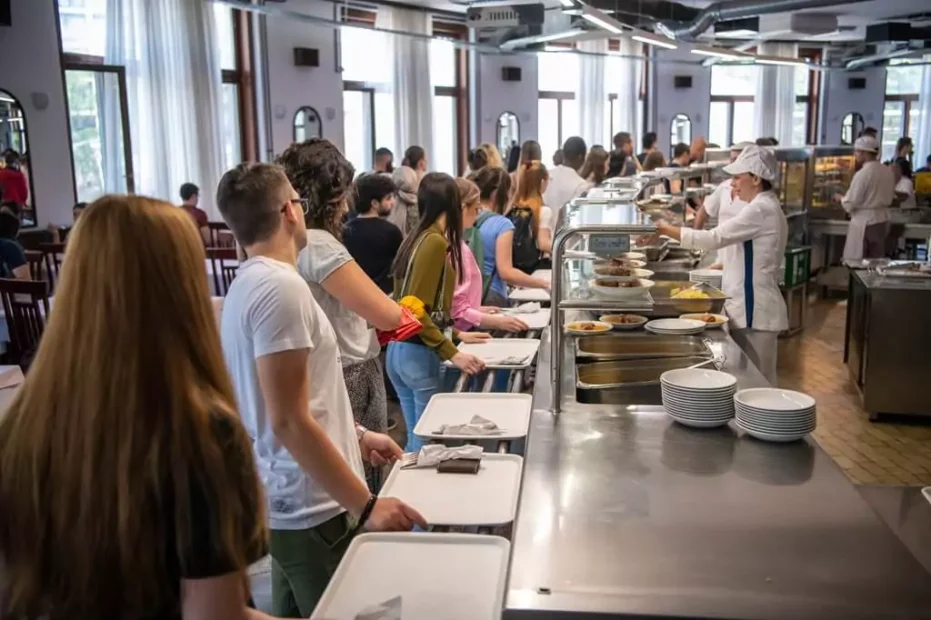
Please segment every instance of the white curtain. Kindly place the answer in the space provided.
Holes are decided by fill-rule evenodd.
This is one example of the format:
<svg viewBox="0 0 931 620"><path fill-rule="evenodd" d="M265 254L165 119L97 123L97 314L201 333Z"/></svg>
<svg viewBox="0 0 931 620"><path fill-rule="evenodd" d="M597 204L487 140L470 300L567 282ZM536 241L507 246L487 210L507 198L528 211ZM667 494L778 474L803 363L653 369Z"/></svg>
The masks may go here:
<svg viewBox="0 0 931 620"><path fill-rule="evenodd" d="M220 219L214 204L215 189L223 170L224 160L220 109L222 81L214 11L210 3L186 0L107 0L107 39L106 62L125 66L136 192L175 203L179 202L178 189L184 182L193 182L201 188L201 206L211 219Z"/></svg>
<svg viewBox="0 0 931 620"><path fill-rule="evenodd" d="M429 40L397 35L390 35L389 51L393 57L392 88L394 107L395 144L401 153L411 146L421 146L426 150L429 164L433 148L433 88L430 72ZM432 16L427 12L395 7L379 6L376 20L376 27L425 35L432 35ZM397 159L400 164L400 154Z"/></svg>
<svg viewBox="0 0 931 620"><path fill-rule="evenodd" d="M612 58L608 64L609 72L607 79L609 86L609 92L617 93L617 99L615 104L618 108L618 122L613 133L626 132L631 133L635 145L639 144L640 133L642 128L638 126L638 108L640 104L639 96L641 83L642 61L643 55L642 44L625 37L620 39L619 50L621 57L617 58Z"/></svg>
<svg viewBox="0 0 931 620"><path fill-rule="evenodd" d="M795 92L794 85L796 66L760 65L757 68L757 82L754 103L754 136L759 137L775 137L781 146L788 146L792 144L793 114L795 103ZM798 58L798 44L762 42L758 48L758 54L791 58Z"/></svg>
<svg viewBox="0 0 931 620"><path fill-rule="evenodd" d="M579 82L576 91L578 96L577 109L580 135L589 147L596 144L605 145L606 137L609 130L604 123L607 98L605 79L605 57L582 54L579 57ZM580 41L577 47L580 52L604 54L608 51L608 39Z"/></svg>
<svg viewBox="0 0 931 620"><path fill-rule="evenodd" d="M920 114L917 130L917 135L913 133L915 144L915 151L913 159L913 167L917 169L924 166L926 159L931 153L931 55L925 55L923 59L925 63L922 70L922 77L919 94L918 106Z"/></svg>

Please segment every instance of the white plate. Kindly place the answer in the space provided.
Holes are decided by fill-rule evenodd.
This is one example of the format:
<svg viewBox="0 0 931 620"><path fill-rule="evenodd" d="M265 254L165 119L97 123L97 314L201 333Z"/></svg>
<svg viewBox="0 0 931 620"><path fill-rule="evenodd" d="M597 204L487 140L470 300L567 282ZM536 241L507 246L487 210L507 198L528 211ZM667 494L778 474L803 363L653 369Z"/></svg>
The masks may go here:
<svg viewBox="0 0 931 620"><path fill-rule="evenodd" d="M767 430L777 432L783 431L787 432L804 429L813 430L817 425L817 420L812 420L802 421L795 423L774 424L764 421L748 419L737 411L734 416L748 427L752 427L761 430Z"/></svg>
<svg viewBox="0 0 931 620"><path fill-rule="evenodd" d="M663 396L677 399L685 402L689 402L697 404L708 403L726 403L732 407L734 406L733 395L725 391L717 392L678 391L674 388L670 388L662 384L661 392Z"/></svg>
<svg viewBox="0 0 931 620"><path fill-rule="evenodd" d="M684 319L670 318L665 319L658 319L650 321L648 325L655 329L667 331L691 330L700 329L704 329L705 323L701 321Z"/></svg>
<svg viewBox="0 0 931 620"><path fill-rule="evenodd" d="M705 414L695 414L668 406L664 406L664 409L672 416L697 421L711 421L728 420L734 418L733 412L721 411Z"/></svg>
<svg viewBox="0 0 931 620"><path fill-rule="evenodd" d="M621 315L601 315L598 320L611 324L613 329L621 331L638 329L644 325L648 320L647 318L639 315L627 314ZM638 317L639 321L635 323L613 323L605 319L613 316L623 316Z"/></svg>
<svg viewBox="0 0 931 620"><path fill-rule="evenodd" d="M738 421L736 423L737 427L744 431L751 436L761 440L775 442L788 442L800 440L811 433L809 431L785 434L779 433L773 433L756 430L746 427Z"/></svg>
<svg viewBox="0 0 931 620"><path fill-rule="evenodd" d="M758 409L774 411L794 411L811 409L817 405L814 398L800 392L776 388L753 388L739 391L735 396L736 402Z"/></svg>
<svg viewBox="0 0 931 620"><path fill-rule="evenodd" d="M622 258L624 257L620 257L610 260L599 260L594 263L594 267L602 267L613 266L630 268L635 269L644 268L647 263L643 260ZM624 264L616 265L612 260L619 260L624 262Z"/></svg>
<svg viewBox="0 0 931 620"><path fill-rule="evenodd" d="M440 393L432 397L415 427L414 434L425 439L450 440L509 440L525 437L529 427L532 399L531 394L491 393ZM436 432L443 424L456 425L469 423L474 415L479 415L497 424L502 433L491 436L467 436L440 434Z"/></svg>
<svg viewBox="0 0 931 620"><path fill-rule="evenodd" d="M683 330L659 330L652 327L648 325L645 325L644 328L651 333L662 335L696 335L703 332L705 329Z"/></svg>
<svg viewBox="0 0 931 620"><path fill-rule="evenodd" d="M723 270L709 269L696 269L689 272L690 277L697 277L715 279L719 279L723 277Z"/></svg>
<svg viewBox="0 0 931 620"><path fill-rule="evenodd" d="M313 620L352 620L364 609L398 596L402 597L403 616L405 620L497 620L501 616L510 546L508 541L500 537L472 534L428 533L370 533L357 536L351 543L312 615Z"/></svg>
<svg viewBox="0 0 931 620"><path fill-rule="evenodd" d="M565 331L571 334L584 336L602 334L610 332L613 328L612 324L601 321L585 320L587 321L574 321L565 325ZM590 324L602 328L597 330L589 330L579 329L577 326L581 324Z"/></svg>
<svg viewBox="0 0 931 620"><path fill-rule="evenodd" d="M654 282L647 280L640 280L641 286L637 287L610 287L600 286L596 284L597 280L602 278L590 280L590 287L596 294L604 298L613 299L639 299L647 296L650 288L654 285Z"/></svg>
<svg viewBox="0 0 931 620"><path fill-rule="evenodd" d="M473 475L457 474L439 474L435 468L411 469L400 469L401 461L395 463L378 497L396 497L421 513L430 525L466 526L503 525L512 522L516 511L523 461L520 456L508 454L484 453L479 473Z"/></svg>
<svg viewBox="0 0 931 620"><path fill-rule="evenodd" d="M671 386L702 390L729 389L737 385L737 379L733 375L721 371L699 368L693 369L677 369L664 372L660 377L660 381Z"/></svg>
<svg viewBox="0 0 931 620"><path fill-rule="evenodd" d="M646 261L646 254L641 252L635 251L630 251L618 255L617 258L632 260Z"/></svg>
<svg viewBox="0 0 931 620"><path fill-rule="evenodd" d="M816 412L808 412L797 415L788 415L765 413L751 412L738 405L735 410L739 412L741 416L749 420L772 424L793 424L811 421L817 419Z"/></svg>
<svg viewBox="0 0 931 620"><path fill-rule="evenodd" d="M680 319L686 320L697 320L705 322L705 329L713 329L721 327L729 322L729 318L725 315L709 313L692 313L688 314L684 314L679 316ZM716 321L715 323L706 323L701 317L705 316L711 316L715 317Z"/></svg>
<svg viewBox="0 0 931 620"><path fill-rule="evenodd" d="M599 266L595 268L595 273L598 279L623 282L638 280L647 280L654 275L654 272L649 270L636 268L631 268L632 275L628 276L604 275L598 273Z"/></svg>
<svg viewBox="0 0 931 620"><path fill-rule="evenodd" d="M727 425L729 421L728 419L720 420L692 420L671 415L669 416L676 422L685 426L697 428L714 428Z"/></svg>

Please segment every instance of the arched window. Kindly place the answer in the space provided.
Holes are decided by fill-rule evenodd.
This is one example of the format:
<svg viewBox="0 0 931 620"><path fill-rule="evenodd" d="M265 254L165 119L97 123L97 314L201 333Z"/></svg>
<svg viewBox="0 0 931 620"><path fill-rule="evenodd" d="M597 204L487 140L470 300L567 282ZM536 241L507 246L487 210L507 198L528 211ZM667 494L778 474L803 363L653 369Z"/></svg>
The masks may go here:
<svg viewBox="0 0 931 620"><path fill-rule="evenodd" d="M32 226L36 223L34 207L32 175L29 165L28 153L27 126L23 108L20 103L12 94L0 89L0 158L4 161L3 165L16 170L23 175L15 182L11 181L11 187L2 200L18 203L23 226ZM24 185L25 193L21 190Z"/></svg>
<svg viewBox="0 0 931 620"><path fill-rule="evenodd" d="M688 115L681 113L677 113L673 118L671 122L670 133L670 154L676 144L681 143L689 144L691 141L691 121Z"/></svg>
<svg viewBox="0 0 931 620"><path fill-rule="evenodd" d="M520 124L517 115L511 112L504 112L499 116L497 124L497 143L498 149L502 156L506 159L511 146L514 144L520 145Z"/></svg>
<svg viewBox="0 0 931 620"><path fill-rule="evenodd" d="M840 141L842 145L852 145L857 137L866 125L863 116L857 112L850 112L845 115L842 120L841 133L841 137Z"/></svg>
<svg viewBox="0 0 931 620"><path fill-rule="evenodd" d="M322 137L322 122L318 113L313 107L305 106L298 109L294 117L294 141L299 143L314 137Z"/></svg>

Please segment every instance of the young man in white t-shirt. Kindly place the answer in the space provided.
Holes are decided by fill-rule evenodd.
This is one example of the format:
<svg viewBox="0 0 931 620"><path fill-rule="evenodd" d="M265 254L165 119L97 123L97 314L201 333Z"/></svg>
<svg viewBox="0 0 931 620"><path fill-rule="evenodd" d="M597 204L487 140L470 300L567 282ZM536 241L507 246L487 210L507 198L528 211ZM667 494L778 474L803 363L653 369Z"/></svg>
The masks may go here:
<svg viewBox="0 0 931 620"><path fill-rule="evenodd" d="M226 173L218 186L217 205L247 255L229 289L224 306L220 334L241 415L253 439L259 471L268 499L271 536L273 613L280 617L309 617L336 568L359 523L366 530L410 530L415 525L426 526L422 516L396 498L374 499L364 482L361 453L377 466L399 458L403 452L390 438L355 425L343 377L335 332L296 268L297 254L307 243L303 204L280 167L268 164L244 164Z"/></svg>

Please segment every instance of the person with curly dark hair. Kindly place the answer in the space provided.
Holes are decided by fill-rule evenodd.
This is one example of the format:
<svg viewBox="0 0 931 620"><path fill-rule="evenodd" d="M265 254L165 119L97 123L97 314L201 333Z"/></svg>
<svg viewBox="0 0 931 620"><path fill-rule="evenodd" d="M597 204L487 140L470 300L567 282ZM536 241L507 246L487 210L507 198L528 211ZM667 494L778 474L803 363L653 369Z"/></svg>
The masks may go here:
<svg viewBox="0 0 931 620"><path fill-rule="evenodd" d="M304 142L293 144L276 160L284 169L293 187L307 203L306 223L308 227L308 245L298 254L298 270L331 323L336 335L344 375L356 423L379 434L387 431L387 403L382 371L378 357L380 350L374 328L388 331L396 329L402 321L402 310L365 273L342 242L342 218L348 211L354 172L353 167L332 143L323 138L313 138ZM378 468L366 467L366 477L372 491L376 493L381 483Z"/></svg>

